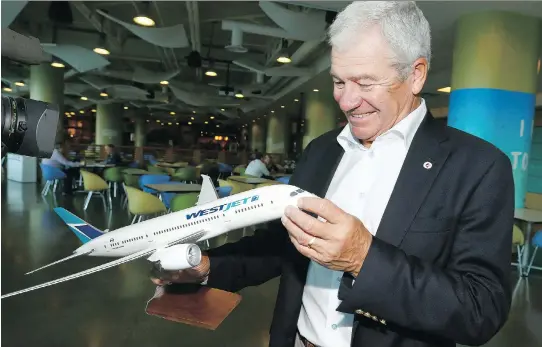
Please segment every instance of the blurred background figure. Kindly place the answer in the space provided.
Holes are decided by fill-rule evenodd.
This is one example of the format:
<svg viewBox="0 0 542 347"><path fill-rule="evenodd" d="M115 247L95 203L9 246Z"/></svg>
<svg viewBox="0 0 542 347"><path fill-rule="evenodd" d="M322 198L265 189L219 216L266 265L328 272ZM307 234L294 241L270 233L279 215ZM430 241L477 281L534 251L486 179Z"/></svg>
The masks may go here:
<svg viewBox="0 0 542 347"><path fill-rule="evenodd" d="M42 160L42 164L59 168L63 170L66 174L66 179L63 185L63 193L66 195L71 195L73 191L73 185L74 181L79 175L79 169L80 163L76 162L68 161L63 154L64 150L64 143L58 143L55 148L50 158Z"/></svg>

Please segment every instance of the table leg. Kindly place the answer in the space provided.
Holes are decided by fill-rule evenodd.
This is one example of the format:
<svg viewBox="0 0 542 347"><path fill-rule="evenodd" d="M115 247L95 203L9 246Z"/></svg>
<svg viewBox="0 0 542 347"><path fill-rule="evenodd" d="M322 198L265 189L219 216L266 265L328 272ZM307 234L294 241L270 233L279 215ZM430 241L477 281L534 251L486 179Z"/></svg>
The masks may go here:
<svg viewBox="0 0 542 347"><path fill-rule="evenodd" d="M530 258L531 238L532 230L532 226L533 226L531 222L527 222L526 225L525 238L525 242L522 256L521 265L523 268L523 276L527 277L527 269L529 262Z"/></svg>

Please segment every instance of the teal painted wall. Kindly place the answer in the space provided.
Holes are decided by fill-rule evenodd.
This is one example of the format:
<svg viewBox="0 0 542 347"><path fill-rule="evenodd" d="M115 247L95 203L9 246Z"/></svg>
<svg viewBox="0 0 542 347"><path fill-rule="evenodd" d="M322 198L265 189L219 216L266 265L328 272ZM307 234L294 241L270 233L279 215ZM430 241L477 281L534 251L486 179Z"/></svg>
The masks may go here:
<svg viewBox="0 0 542 347"><path fill-rule="evenodd" d="M542 194L542 125L534 128L532 140L531 151L531 157L529 161L527 192Z"/></svg>

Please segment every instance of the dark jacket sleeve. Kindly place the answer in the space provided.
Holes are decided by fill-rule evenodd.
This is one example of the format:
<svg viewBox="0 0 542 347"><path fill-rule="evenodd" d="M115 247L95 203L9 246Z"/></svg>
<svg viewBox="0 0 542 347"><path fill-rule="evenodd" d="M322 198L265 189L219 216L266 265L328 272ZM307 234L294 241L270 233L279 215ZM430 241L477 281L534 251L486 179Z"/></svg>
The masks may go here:
<svg viewBox="0 0 542 347"><path fill-rule="evenodd" d="M254 236L244 237L236 243L228 243L222 246L208 251L210 259L210 273L207 284L208 286L234 292L249 286L259 285L281 274L283 253L289 240L288 235L280 220L269 223L267 230L257 230ZM305 150L290 180L290 185L296 185L303 173L303 165L309 157L310 143Z"/></svg>
<svg viewBox="0 0 542 347"><path fill-rule="evenodd" d="M510 284L509 280L514 209L514 186L510 161L503 153L490 165L467 202L460 217L449 262L442 268L413 256L407 255L402 250L375 237L359 274L353 285L343 291L341 304L338 309L343 312L352 313L359 309L386 320L389 327L405 328L450 339L460 344L471 345L482 345L495 335L507 319L511 303Z"/></svg>

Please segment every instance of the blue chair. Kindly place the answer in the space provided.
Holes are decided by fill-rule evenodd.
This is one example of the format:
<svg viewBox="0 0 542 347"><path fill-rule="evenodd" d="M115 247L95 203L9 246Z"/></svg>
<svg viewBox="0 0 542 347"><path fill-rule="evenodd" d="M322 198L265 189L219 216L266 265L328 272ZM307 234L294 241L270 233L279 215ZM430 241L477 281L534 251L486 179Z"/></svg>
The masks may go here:
<svg viewBox="0 0 542 347"><path fill-rule="evenodd" d="M284 184L289 184L289 181L291 176L283 176L276 179L276 181L277 181Z"/></svg>
<svg viewBox="0 0 542 347"><path fill-rule="evenodd" d="M542 230L538 230L532 239L532 244L534 248L531 258L526 270L526 276L528 276L530 272L531 269L542 270L542 267L539 267L533 266L533 263L537 252L540 247L542 247Z"/></svg>
<svg viewBox="0 0 542 347"><path fill-rule="evenodd" d="M223 198L228 196L231 194L233 187L231 186L223 186L217 188L217 193L219 197L219 198Z"/></svg>
<svg viewBox="0 0 542 347"><path fill-rule="evenodd" d="M171 179L171 177L167 175L142 175L139 180L139 184L142 191L153 194L159 194L156 190L148 188L144 185L149 184L159 184L168 183Z"/></svg>
<svg viewBox="0 0 542 347"><path fill-rule="evenodd" d="M42 172L42 177L47 181L42 191L42 196L48 195L47 194L52 185L53 187L53 193L56 193L57 186L59 180L64 179L68 176L60 169L56 167L43 164L39 164Z"/></svg>
<svg viewBox="0 0 542 347"><path fill-rule="evenodd" d="M218 164L219 168L219 178L227 177L228 176L232 173L233 169L233 167L227 164L219 162Z"/></svg>

